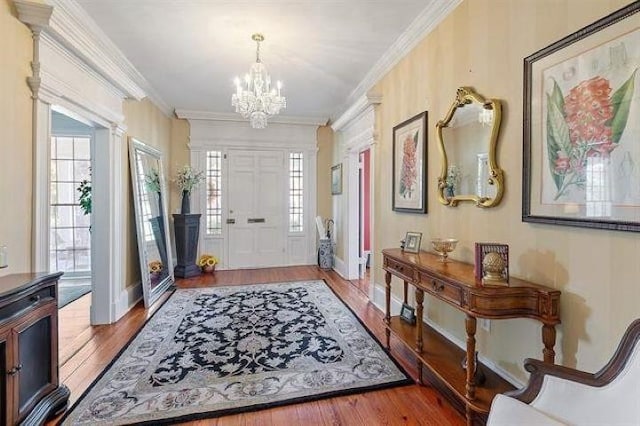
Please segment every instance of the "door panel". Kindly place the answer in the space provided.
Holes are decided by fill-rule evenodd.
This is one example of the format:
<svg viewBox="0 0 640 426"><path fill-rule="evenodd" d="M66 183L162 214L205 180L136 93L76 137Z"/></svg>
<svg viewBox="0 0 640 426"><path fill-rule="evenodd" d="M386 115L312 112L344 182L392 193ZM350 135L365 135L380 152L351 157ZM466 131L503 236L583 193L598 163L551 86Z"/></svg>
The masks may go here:
<svg viewBox="0 0 640 426"><path fill-rule="evenodd" d="M281 266L285 264L284 245L286 202L285 204L286 185L284 161L284 153L276 151L239 151L229 150L229 208L228 217L235 220L235 224L228 224L229 268L239 268Z"/></svg>

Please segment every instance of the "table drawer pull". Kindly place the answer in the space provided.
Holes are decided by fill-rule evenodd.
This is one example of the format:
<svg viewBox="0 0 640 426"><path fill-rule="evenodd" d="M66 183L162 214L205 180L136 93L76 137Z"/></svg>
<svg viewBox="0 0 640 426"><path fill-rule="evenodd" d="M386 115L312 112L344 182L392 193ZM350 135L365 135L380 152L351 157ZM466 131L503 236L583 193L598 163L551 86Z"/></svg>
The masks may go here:
<svg viewBox="0 0 640 426"><path fill-rule="evenodd" d="M445 287L445 285L441 283L437 283L434 279L434 281L432 281L432 285L433 291L438 292L443 291Z"/></svg>

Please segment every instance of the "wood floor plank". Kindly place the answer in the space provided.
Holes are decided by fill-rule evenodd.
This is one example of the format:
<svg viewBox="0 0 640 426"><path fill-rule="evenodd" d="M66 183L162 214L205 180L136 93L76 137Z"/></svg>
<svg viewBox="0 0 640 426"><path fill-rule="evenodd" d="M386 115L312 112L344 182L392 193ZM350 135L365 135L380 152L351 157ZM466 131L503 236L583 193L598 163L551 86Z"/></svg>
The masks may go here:
<svg viewBox="0 0 640 426"><path fill-rule="evenodd" d="M337 397L217 418L180 423L189 426L215 425L219 426L300 425L310 426L351 425L431 425L456 426L465 424L464 418L434 389L427 386L410 385L401 387ZM314 266L294 267L251 270L217 271L213 274L205 274L195 278L178 280L176 284L179 288L205 287L305 280L324 279L334 291L354 312L380 342L384 342L385 335L382 312L369 302L366 291L361 290L362 282L353 283L343 279L333 271L324 271ZM114 325L87 327L88 341L80 348L73 348L74 352L60 368L61 381L72 389L72 401L76 400L161 305L162 300L146 311L139 303ZM391 353L415 380L418 373L415 357L404 346L391 338ZM75 324L78 330L84 326ZM56 424L51 420L48 425ZM61 329L65 328L61 321Z"/></svg>

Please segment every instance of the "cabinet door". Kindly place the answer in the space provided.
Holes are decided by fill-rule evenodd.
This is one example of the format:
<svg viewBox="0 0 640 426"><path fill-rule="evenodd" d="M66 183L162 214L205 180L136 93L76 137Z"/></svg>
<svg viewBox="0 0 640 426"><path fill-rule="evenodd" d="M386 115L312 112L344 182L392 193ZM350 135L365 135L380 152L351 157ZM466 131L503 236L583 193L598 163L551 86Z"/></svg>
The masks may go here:
<svg viewBox="0 0 640 426"><path fill-rule="evenodd" d="M10 329L6 328L0 330L0 424L5 425L10 424L10 420L13 416L13 405L10 399L13 379L12 375L8 374L11 368L12 362L12 355L9 349L9 341L11 336Z"/></svg>
<svg viewBox="0 0 640 426"><path fill-rule="evenodd" d="M57 363L57 309L55 303L46 303L28 314L25 319L16 326L13 331L16 345L17 359L17 365L13 367L18 369L14 396L16 400L17 418L20 422L32 407L43 397L57 387L58 378Z"/></svg>

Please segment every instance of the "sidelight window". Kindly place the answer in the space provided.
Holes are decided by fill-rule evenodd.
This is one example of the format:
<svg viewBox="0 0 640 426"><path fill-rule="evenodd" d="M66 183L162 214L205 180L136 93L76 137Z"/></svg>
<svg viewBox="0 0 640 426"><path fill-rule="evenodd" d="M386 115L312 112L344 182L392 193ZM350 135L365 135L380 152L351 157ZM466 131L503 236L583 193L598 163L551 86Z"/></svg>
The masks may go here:
<svg viewBox="0 0 640 426"><path fill-rule="evenodd" d="M303 184L304 178L303 161L304 163L303 153L299 152L293 152L289 154L289 232L304 232L304 221L303 223L304 212L303 208L304 190Z"/></svg>
<svg viewBox="0 0 640 426"><path fill-rule="evenodd" d="M206 163L206 195L207 199L206 210L206 231L208 235L221 235L222 231L222 151L208 151Z"/></svg>

